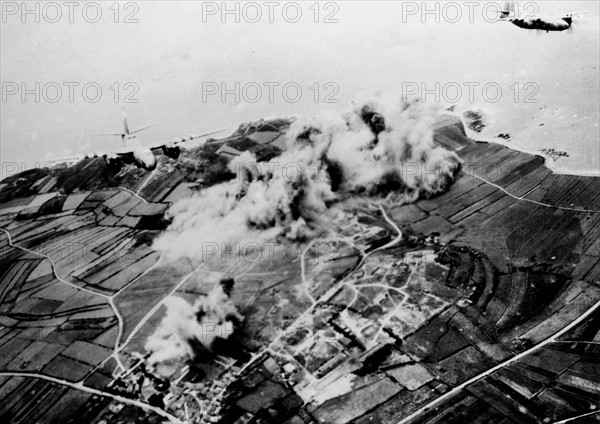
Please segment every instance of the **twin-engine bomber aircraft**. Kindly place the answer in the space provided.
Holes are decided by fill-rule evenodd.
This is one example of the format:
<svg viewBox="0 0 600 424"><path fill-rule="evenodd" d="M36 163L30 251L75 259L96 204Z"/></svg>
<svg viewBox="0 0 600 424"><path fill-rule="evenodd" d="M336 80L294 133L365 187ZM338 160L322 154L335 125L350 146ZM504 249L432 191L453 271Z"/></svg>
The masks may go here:
<svg viewBox="0 0 600 424"><path fill-rule="evenodd" d="M574 16L582 15L589 12L568 13L562 16L554 17L539 17L535 16L522 18L517 18L515 15L515 8L514 1L506 1L503 9L500 13L500 21L505 21L510 22L521 28L533 30L550 31L563 31L572 29L573 19Z"/></svg>
<svg viewBox="0 0 600 424"><path fill-rule="evenodd" d="M156 168L157 164L154 154L160 151L169 158L176 159L181 155L181 149L179 144L224 131L220 130L198 135L190 135L183 137L172 139L170 142L151 147L149 147L142 143L136 134L153 125L151 125L132 131L129 130L127 118L123 109L123 116L124 132L108 134L104 133L100 135L120 136L124 147L108 153L94 153L86 155L86 157L103 157L109 166L116 169L120 169L123 164L134 164L139 168L152 171Z"/></svg>

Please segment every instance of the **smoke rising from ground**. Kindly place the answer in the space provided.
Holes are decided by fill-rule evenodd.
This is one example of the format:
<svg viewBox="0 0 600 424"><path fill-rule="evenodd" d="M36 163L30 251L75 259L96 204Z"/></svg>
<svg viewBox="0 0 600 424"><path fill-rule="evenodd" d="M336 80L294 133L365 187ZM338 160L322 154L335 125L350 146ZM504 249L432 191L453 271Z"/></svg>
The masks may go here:
<svg viewBox="0 0 600 424"><path fill-rule="evenodd" d="M239 175L236 179L204 190L197 196L179 201L168 211L173 220L167 231L156 240L154 247L176 257L204 258L206 243L263 242L283 237L292 240L305 240L322 232L341 212L334 207L335 201L343 196L364 193L370 195L392 191L405 193L408 202L447 190L461 162L455 153L434 144L433 133L434 111L420 102L388 102L378 99L355 103L352 110L342 116L325 116L309 119L297 119L286 134L287 150L267 163L257 163L254 157L247 152L230 162L229 168Z"/></svg>
<svg viewBox="0 0 600 424"><path fill-rule="evenodd" d="M204 297L200 298L192 305L182 298L175 296L170 297L165 300L166 314L157 329L148 339L144 348L151 353L148 361L150 365L176 363L193 359L200 343L209 351L216 337L226 338L233 333L236 323L242 319L233 303L229 298L223 285L218 284Z"/></svg>

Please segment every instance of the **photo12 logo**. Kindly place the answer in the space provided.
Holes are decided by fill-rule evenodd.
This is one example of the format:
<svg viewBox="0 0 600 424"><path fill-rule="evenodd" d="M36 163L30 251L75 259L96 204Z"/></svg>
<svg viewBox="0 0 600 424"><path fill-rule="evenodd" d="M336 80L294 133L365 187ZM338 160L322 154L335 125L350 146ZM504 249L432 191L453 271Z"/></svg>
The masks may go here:
<svg viewBox="0 0 600 424"><path fill-rule="evenodd" d="M65 1L61 2L49 1L40 2L36 1L1 1L2 23L16 22L25 23L53 23L66 22L73 23L78 22L97 23L104 19L116 23L138 23L139 4L135 2L93 2Z"/></svg>
<svg viewBox="0 0 600 424"><path fill-rule="evenodd" d="M315 103L339 103L337 96L340 89L337 83L333 82L327 82L323 83L317 82L304 86L297 82L272 82L244 82L246 83L236 82L229 83L223 82L202 82L202 102L207 103L210 101L215 101L223 103L233 103L237 104L242 102L253 103L263 102L274 103L297 103L304 98L309 98Z"/></svg>
<svg viewBox="0 0 600 424"><path fill-rule="evenodd" d="M338 15L340 8L337 2L279 2L275 1L259 2L214 2L202 2L202 23L214 22L229 23L255 23L264 22L273 23L277 22L296 23L303 21L309 22L330 24L339 22Z"/></svg>
<svg viewBox="0 0 600 424"><path fill-rule="evenodd" d="M53 168L57 166L61 165L68 161L64 159L58 159L54 160L49 160L41 162L35 162L30 166L24 162L18 162L10 161L2 162L0 168L0 181L26 171L33 169ZM74 158L73 160L78 160L78 158Z"/></svg>
<svg viewBox="0 0 600 424"><path fill-rule="evenodd" d="M96 82L23 82L25 81L17 82L3 81L1 90L2 92L2 103L13 101L24 103L30 102L39 103L53 103L64 102L73 103L77 101L82 101L88 103L97 103L106 95L109 99L115 103L138 103L139 99L136 97L139 91L138 83L132 82L123 83L115 82L104 87L100 84Z"/></svg>
<svg viewBox="0 0 600 424"><path fill-rule="evenodd" d="M485 22L492 23L498 22L504 20L508 17L522 19L527 19L536 15L540 9L536 2L525 2L521 3L502 1L498 2L490 1L481 2L479 1L466 1L462 2L450 1L402 1L402 23L410 23L414 22L427 23L453 23L466 22L473 23L482 18Z"/></svg>
<svg viewBox="0 0 600 424"><path fill-rule="evenodd" d="M269 263L294 262L302 258L302 247L295 243L257 242L235 243L217 242L210 242L207 241L198 243L201 248L201 262L211 262L215 261L223 263L256 263L260 261L268 261ZM338 247L334 244L326 242L316 242L312 244L311 259L314 263L325 263L332 260L338 253Z"/></svg>
<svg viewBox="0 0 600 424"><path fill-rule="evenodd" d="M537 83L532 82L503 84L496 82L449 82L443 84L440 82L431 83L423 82L402 82L402 101L406 102L417 99L425 103L432 102L439 104L475 103L481 101L488 103L498 103L504 95L510 96L514 103L531 103L536 104L540 102L536 96L540 89Z"/></svg>

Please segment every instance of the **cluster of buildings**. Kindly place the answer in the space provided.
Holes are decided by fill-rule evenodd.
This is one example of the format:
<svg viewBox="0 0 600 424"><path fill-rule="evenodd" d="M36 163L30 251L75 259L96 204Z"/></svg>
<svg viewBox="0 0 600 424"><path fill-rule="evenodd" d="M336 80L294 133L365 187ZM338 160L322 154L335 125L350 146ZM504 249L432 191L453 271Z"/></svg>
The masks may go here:
<svg viewBox="0 0 600 424"><path fill-rule="evenodd" d="M230 363L226 364L225 371L217 378L207 381L197 378L196 372L186 365L179 370L169 378L158 376L150 370L146 363L147 356L137 358L133 365L128 369L120 374L108 385L107 389L116 394L126 397L139 399L151 405L163 409L189 424L200 424L217 423L221 418L221 404L227 385L236 378L239 368Z"/></svg>

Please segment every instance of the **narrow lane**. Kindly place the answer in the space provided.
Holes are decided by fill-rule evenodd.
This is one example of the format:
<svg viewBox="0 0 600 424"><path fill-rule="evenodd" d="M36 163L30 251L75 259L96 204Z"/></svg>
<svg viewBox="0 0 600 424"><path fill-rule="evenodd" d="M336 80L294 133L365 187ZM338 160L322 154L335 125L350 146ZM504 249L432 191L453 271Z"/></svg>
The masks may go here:
<svg viewBox="0 0 600 424"><path fill-rule="evenodd" d="M520 360L524 357L544 347L549 344L554 342L560 337L575 327L593 313L600 307L600 300L579 317L553 335L529 349L501 363L494 367L487 370L459 385L415 411L398 422L397 424L405 424L416 418L421 414L431 410L446 400L452 397L472 383L484 378L497 371Z"/></svg>
<svg viewBox="0 0 600 424"><path fill-rule="evenodd" d="M0 371L0 376L36 378L44 380L78 390L100 396L109 397L121 403L139 407L145 410L153 412L169 420L169 422L183 424L178 418L161 409L137 400L124 397L85 386L82 382L75 383L65 380L37 373L23 372L12 372Z"/></svg>

